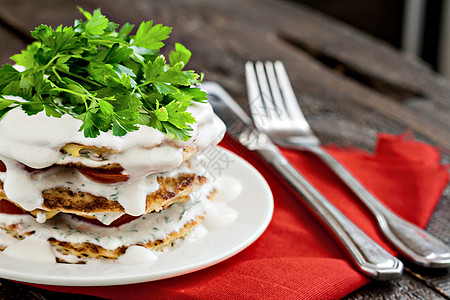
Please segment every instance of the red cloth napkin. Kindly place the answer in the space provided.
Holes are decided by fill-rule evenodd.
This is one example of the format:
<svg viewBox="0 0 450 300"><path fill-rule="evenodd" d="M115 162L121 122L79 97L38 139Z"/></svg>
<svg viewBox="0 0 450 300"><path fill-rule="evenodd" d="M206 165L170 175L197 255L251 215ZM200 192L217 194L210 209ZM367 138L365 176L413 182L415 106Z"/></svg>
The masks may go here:
<svg viewBox="0 0 450 300"><path fill-rule="evenodd" d="M264 299L339 299L371 281L354 269L345 254L334 240L311 215L299 196L292 192L276 173L255 154L248 151L227 136L221 145L236 152L258 169L269 183L275 199L275 209L273 219L267 230L254 244L228 260L207 269L174 278L152 282L122 286L102 287L61 287L34 285L48 290L97 296L112 299ZM422 227L426 225L448 181L448 169L439 162L440 155L434 148L424 143L408 139L406 135L396 136L380 134L374 155L359 149L342 149L330 146L325 148L382 201L400 215ZM303 175L359 227L391 253L396 254L381 236L372 217L359 203L355 197L330 170L311 154L287 150L282 151Z"/></svg>

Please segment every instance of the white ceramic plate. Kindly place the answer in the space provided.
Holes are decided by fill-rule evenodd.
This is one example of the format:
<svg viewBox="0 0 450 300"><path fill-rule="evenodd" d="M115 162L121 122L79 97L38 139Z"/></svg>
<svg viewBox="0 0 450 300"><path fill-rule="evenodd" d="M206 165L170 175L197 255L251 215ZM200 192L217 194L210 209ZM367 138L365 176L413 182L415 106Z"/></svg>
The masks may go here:
<svg viewBox="0 0 450 300"><path fill-rule="evenodd" d="M233 223L212 231L194 243L184 243L179 247L162 254L153 264L131 265L126 265L115 263L79 265L59 264L46 264L32 263L19 260L0 254L0 277L25 282L50 285L73 286L100 286L129 284L156 280L173 277L203 269L218 263L238 253L254 242L264 231L270 222L273 211L273 198L269 186L259 172L238 156L220 147L226 156L221 162L217 161L210 166L212 173L235 177L243 183L243 190L241 195L228 205L237 211L238 217Z"/></svg>

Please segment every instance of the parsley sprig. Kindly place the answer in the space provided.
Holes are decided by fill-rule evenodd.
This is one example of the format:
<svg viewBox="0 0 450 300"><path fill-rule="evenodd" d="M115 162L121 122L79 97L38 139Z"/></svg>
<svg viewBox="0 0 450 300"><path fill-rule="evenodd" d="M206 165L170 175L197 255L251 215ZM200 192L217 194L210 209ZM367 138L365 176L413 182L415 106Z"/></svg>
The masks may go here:
<svg viewBox="0 0 450 300"><path fill-rule="evenodd" d="M39 25L31 34L36 40L20 53L10 58L25 69L21 71L6 63L0 70L0 95L9 95L22 97L23 101L14 100L13 98L0 96L0 118L11 109L20 106L29 116L44 111L48 117L60 117L66 113L84 122L79 130L84 132L85 137L93 138L104 132L111 130L115 136L122 136L131 131L137 130L139 125L150 126L167 134L171 137L183 140L189 139L195 119L186 110L192 101L202 102L206 100L206 93L196 87L202 80L201 76L193 71L184 69L191 56L191 52L179 43L175 44L175 49L169 53L169 63L160 51L171 31L170 27L148 21L140 24L135 35L131 35L134 26L127 23L119 28L118 24L111 22L97 8L92 14L79 8L86 20L76 20L73 26L66 27L60 26L55 29L46 25Z"/></svg>

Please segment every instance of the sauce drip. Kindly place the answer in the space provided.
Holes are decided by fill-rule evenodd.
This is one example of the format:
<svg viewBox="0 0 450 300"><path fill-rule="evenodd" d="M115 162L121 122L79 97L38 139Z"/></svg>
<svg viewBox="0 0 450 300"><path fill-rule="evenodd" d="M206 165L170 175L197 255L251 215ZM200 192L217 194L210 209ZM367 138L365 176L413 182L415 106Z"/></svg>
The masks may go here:
<svg viewBox="0 0 450 300"><path fill-rule="evenodd" d="M3 252L5 255L19 259L36 263L56 263L55 256L52 248L48 242L44 240L31 236L29 236L22 240L7 247Z"/></svg>
<svg viewBox="0 0 450 300"><path fill-rule="evenodd" d="M108 227L118 227L122 225L126 224L140 217L141 216L136 216L126 215L127 214L120 216L120 217L109 224L107 225L103 223L97 219L86 218L81 216L75 215L72 216L83 221L97 226Z"/></svg>
<svg viewBox="0 0 450 300"><path fill-rule="evenodd" d="M183 147L192 147L200 152L209 146L216 145L222 138L226 127L214 113L209 103L195 103L187 108L198 123L193 124L192 138L188 141L174 140L154 128L143 126L138 130L119 137L113 135L111 131L101 133L97 138L85 138L82 132L77 131L83 122L65 114L60 118L47 117L43 112L29 117L19 108L13 109L3 116L0 124L0 159L4 164L0 166L0 179L4 184L4 190L7 197L28 211L42 208L43 198L42 199L43 184L39 181L45 181L46 188L65 187L75 192L81 191L105 197L109 200L118 201L124 208L127 214L138 216L145 213L147 195L157 189L156 179L151 175L174 170L183 163ZM87 156L71 156L63 153L59 150L67 144L77 144L101 148L111 149L111 153L100 159ZM125 170L119 174L106 171L99 172L93 169L112 164L118 164ZM57 166L66 164L83 165L77 172L75 168L63 171ZM79 184L75 189L74 180Z"/></svg>
<svg viewBox="0 0 450 300"><path fill-rule="evenodd" d="M80 218L65 214L58 215L43 224L36 223L35 219L28 215L16 215L0 214L0 225L4 226L8 224L19 224L22 232L35 231L31 237L35 241L25 243L12 239L9 235L0 232L0 244L9 248L8 252L15 252L14 256L21 259L33 245L38 245L40 249L45 249L43 242L52 237L58 240L73 243L91 242L106 249L113 249L123 246L128 246L127 252L116 261L108 261L108 263L137 264L152 263L161 253L138 246L147 242L165 238L168 234L181 228L189 221L206 212L206 217L203 223L195 227L186 240L193 242L204 237L207 232L223 228L232 222L237 218L237 212L227 205L238 197L242 187L240 182L229 177L218 177L215 182L202 187L197 197L192 196L190 202L176 203L161 212L141 216L129 222L116 227L97 226L80 220ZM93 263L92 259L78 258L72 255L65 255L55 252L58 258L74 263L81 261ZM218 193L215 201L211 202L207 197L213 189L217 190L218 186L222 187ZM229 193L224 192L225 187L229 190L235 190L235 192ZM28 249L16 250L20 246ZM32 255L29 259L40 259ZM220 193L229 195L224 198ZM30 236L25 239L30 241ZM46 257L47 262L52 262ZM178 240L177 245L182 242Z"/></svg>

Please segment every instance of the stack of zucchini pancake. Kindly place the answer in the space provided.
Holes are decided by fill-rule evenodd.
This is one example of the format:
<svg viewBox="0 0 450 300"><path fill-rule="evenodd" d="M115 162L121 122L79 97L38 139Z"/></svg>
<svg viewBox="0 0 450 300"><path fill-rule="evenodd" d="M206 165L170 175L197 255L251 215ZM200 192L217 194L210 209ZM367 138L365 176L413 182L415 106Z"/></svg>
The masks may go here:
<svg viewBox="0 0 450 300"><path fill-rule="evenodd" d="M182 44L175 44L167 59L160 51L172 28L148 21L136 27L129 24L121 26L110 21L98 10L90 13L79 8L85 19L75 21L74 26L53 28L42 24L31 33L36 40L20 53L12 57L16 65L5 64L0 71L0 220L1 235L0 242L2 250L27 240L39 241L36 245L48 245L58 262L83 263L100 259L119 259L132 245L157 250L170 246L191 231L204 217L214 197L215 190L207 168L197 154L219 143L225 131L225 126L215 114L206 99L206 94L199 87L203 76L184 68L192 55Z"/></svg>

